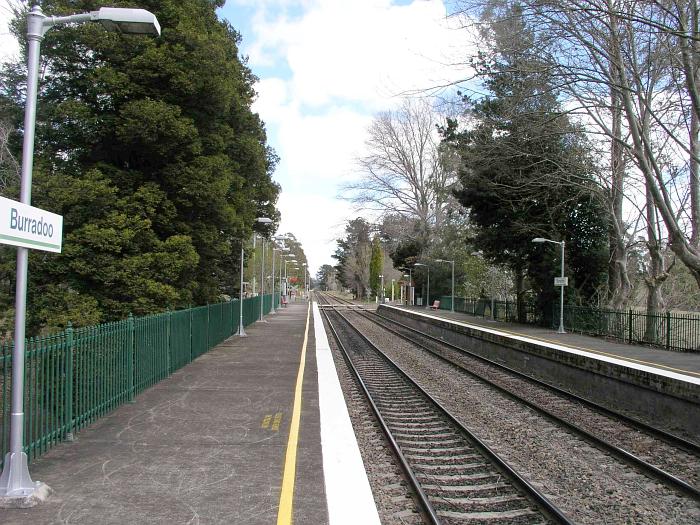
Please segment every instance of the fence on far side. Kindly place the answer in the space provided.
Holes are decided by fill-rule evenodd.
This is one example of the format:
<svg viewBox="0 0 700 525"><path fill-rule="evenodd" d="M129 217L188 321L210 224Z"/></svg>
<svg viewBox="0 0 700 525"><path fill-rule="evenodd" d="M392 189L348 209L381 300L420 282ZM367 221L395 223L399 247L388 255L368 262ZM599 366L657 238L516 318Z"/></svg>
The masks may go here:
<svg viewBox="0 0 700 525"><path fill-rule="evenodd" d="M700 314L671 312L663 312L652 314L638 310L619 311L607 309L564 305L564 324L567 331L603 337L626 343L656 346L669 350L685 352L700 352ZM515 301L504 301L481 298L475 299L455 297L455 311L481 317L487 317L499 321L530 324L541 326L547 324L547 316L534 305L526 303L519 317ZM434 298L440 300L440 310L452 310L452 296L442 296ZM556 304L553 313L551 327L559 327L559 305Z"/></svg>
<svg viewBox="0 0 700 525"><path fill-rule="evenodd" d="M76 329L69 327L61 333L27 339L25 355L25 396L24 400L25 422L24 434L25 450L30 460L44 453L54 445L71 437L76 432L134 397L208 351L238 331L240 315L240 300L220 303L151 315ZM9 447L9 430L11 395L12 341L0 346L0 469ZM271 295L243 299L243 322L245 327L259 319L261 299L264 315L270 312L273 299ZM275 295L275 308L279 308L279 296Z"/></svg>

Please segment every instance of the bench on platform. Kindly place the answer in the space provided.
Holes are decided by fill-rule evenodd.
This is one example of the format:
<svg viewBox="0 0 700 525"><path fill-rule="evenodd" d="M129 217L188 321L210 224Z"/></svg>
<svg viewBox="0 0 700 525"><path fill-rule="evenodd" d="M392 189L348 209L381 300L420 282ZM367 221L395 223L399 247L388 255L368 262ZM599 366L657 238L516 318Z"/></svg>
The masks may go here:
<svg viewBox="0 0 700 525"><path fill-rule="evenodd" d="M440 300L435 300L433 304L434 305L429 306L429 308L435 310L439 309L440 305Z"/></svg>

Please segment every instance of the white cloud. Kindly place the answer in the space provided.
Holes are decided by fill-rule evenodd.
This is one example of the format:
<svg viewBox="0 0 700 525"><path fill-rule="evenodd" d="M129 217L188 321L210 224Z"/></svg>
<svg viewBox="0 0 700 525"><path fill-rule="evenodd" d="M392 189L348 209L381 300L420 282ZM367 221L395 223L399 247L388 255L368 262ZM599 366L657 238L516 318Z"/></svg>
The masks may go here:
<svg viewBox="0 0 700 525"><path fill-rule="evenodd" d="M406 91L429 88L462 78L465 71L446 65L459 62L466 52L465 33L456 29L447 17L446 8L440 0L417 0L408 5L392 5L389 0L319 0L301 17L287 17L284 13L270 20L260 13L253 24L255 40L248 51L253 66L265 66L282 61L291 69L290 89L295 100L301 104L316 107L340 101L362 103L368 109L374 111L385 108L392 98Z"/></svg>
<svg viewBox="0 0 700 525"><path fill-rule="evenodd" d="M331 256L335 251L336 247L335 240L343 236L346 218L351 215L351 209L347 204L330 198L305 192L283 191L280 196L278 207L284 217L279 232L286 233L291 232L302 245L308 260L310 274L314 276L322 264L335 264Z"/></svg>
<svg viewBox="0 0 700 525"><path fill-rule="evenodd" d="M252 33L243 35L252 70L273 71L274 76L263 78L257 87L260 96L254 107L268 126L270 142L282 159L274 178L283 186L279 205L282 215L281 231L294 231L304 243L312 268L331 262L335 244L323 240L329 224L340 224L330 239L342 236L344 220L355 216L347 202L334 200L340 184L355 174L356 158L363 154L367 129L375 113L399 104L401 93L431 88L464 79L467 71L452 64L469 62L464 57L469 54L468 35L447 18L447 10L441 0L417 0L405 5L394 5L391 0L308 0L304 1L266 0L259 4L251 23ZM234 0L238 5L253 6L248 0Z"/></svg>
<svg viewBox="0 0 700 525"><path fill-rule="evenodd" d="M9 29L9 23L12 19L13 15L12 9L18 6L17 0L0 0L0 64L18 57L20 48L19 43Z"/></svg>

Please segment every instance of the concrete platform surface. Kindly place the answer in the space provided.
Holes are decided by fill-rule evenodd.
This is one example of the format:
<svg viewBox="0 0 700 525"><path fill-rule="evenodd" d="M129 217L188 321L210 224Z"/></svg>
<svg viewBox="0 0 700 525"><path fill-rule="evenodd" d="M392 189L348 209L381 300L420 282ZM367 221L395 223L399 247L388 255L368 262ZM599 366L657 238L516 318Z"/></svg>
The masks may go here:
<svg viewBox="0 0 700 525"><path fill-rule="evenodd" d="M566 346L576 349L625 360L635 363L658 367L690 375L696 377L700 377L700 353L694 352L677 352L649 346L633 345L611 341L604 338L575 333L558 334L555 330L535 326L502 322L457 312L453 313L448 310L429 310L424 307L404 307L406 309L444 318L527 337L550 343Z"/></svg>
<svg viewBox="0 0 700 525"><path fill-rule="evenodd" d="M46 482L54 491L48 502L32 509L0 510L0 523L6 525L33 524L253 524L268 525L277 522L286 453L297 384L303 342L310 310L300 301L267 317L269 322L249 326L246 339L234 336L136 398L135 403L125 405L78 434L75 442L60 444L30 465L32 479ZM323 474L314 334L312 318L308 334L299 429L292 519L295 524L327 524L328 520Z"/></svg>

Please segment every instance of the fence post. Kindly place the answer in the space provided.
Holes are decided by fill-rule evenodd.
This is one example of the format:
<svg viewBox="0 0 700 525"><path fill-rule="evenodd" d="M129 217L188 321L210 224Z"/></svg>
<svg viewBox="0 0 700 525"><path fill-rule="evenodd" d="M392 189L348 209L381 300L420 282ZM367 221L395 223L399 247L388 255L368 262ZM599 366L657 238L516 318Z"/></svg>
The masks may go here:
<svg viewBox="0 0 700 525"><path fill-rule="evenodd" d="M172 322L171 315L172 313L169 308L167 311L167 335L166 333L167 343L166 347L167 349L167 357L166 355L167 363L166 362L167 367L166 369L168 375L172 374L172 338L171 334L172 326Z"/></svg>
<svg viewBox="0 0 700 525"><path fill-rule="evenodd" d="M74 430L73 419L73 398L74 388L73 365L74 343L74 330L70 320L65 331L66 337L66 376L65 381L66 385L65 392L65 416L67 424L65 437L67 441L73 441L74 437L73 428Z"/></svg>
<svg viewBox="0 0 700 525"><path fill-rule="evenodd" d="M207 336L206 343L206 351L210 351L210 305L211 304L207 303L207 315L206 332Z"/></svg>
<svg viewBox="0 0 700 525"><path fill-rule="evenodd" d="M632 318L633 312L631 308L628 311L628 341L631 345L632 342L633 328L633 320Z"/></svg>
<svg viewBox="0 0 700 525"><path fill-rule="evenodd" d="M136 368L135 365L135 326L133 314L130 312L127 319L127 327L128 331L127 342L127 366L128 388L128 398L129 402L134 402L134 389Z"/></svg>
<svg viewBox="0 0 700 525"><path fill-rule="evenodd" d="M188 363L191 363L193 358L192 359L193 344L192 323L193 313L192 306L190 305L188 306L189 318L189 359Z"/></svg>
<svg viewBox="0 0 700 525"><path fill-rule="evenodd" d="M671 343L671 316L670 311L666 311L666 350L670 349Z"/></svg>

